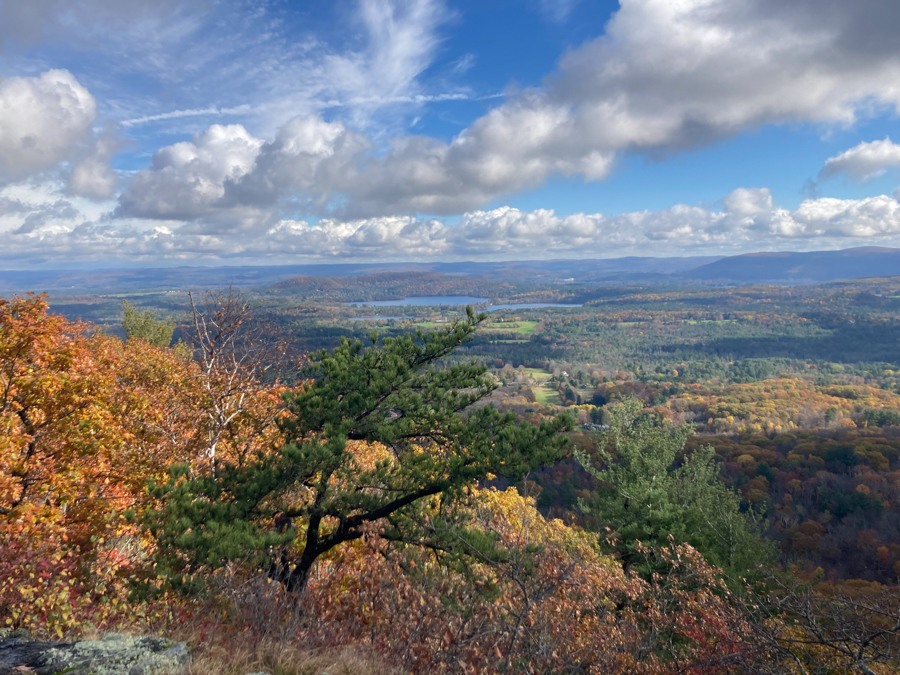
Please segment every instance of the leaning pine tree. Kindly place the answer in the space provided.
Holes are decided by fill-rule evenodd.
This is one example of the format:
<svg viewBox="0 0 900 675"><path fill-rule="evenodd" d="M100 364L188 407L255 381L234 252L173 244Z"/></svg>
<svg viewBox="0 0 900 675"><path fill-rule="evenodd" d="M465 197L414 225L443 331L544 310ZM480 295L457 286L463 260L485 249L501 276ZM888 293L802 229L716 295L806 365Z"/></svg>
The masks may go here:
<svg viewBox="0 0 900 675"><path fill-rule="evenodd" d="M409 334L364 347L359 341L345 341L332 352L320 352L312 362L312 383L286 399L289 416L281 425L288 441L278 452L262 453L239 464L220 463L214 474L191 477L186 466L174 466L168 484L150 488L163 507L145 515L145 524L157 540L160 570L181 584L237 560L265 565L269 574L292 591L303 589L318 558L343 543L361 538L373 526L388 540L450 549L450 537L438 542L445 529L435 525L434 515L452 507L469 486L494 474L514 479L561 456L570 419L564 415L538 425L518 422L512 413L502 414L491 406L473 407L496 387L484 366L472 364L441 367L435 364L459 345L471 339L480 319L468 308L468 318L442 330ZM376 444L385 451L376 463L361 461L351 441Z"/></svg>

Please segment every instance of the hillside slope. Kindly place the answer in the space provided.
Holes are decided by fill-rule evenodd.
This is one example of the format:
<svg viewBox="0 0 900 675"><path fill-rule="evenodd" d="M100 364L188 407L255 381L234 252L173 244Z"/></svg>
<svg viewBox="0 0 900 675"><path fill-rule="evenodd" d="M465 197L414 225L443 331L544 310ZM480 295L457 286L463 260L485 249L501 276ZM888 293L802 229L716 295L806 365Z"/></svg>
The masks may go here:
<svg viewBox="0 0 900 675"><path fill-rule="evenodd" d="M747 254L725 258L676 275L680 279L692 281L710 281L719 280L743 283L778 283L801 284L860 278L900 276L900 249L877 247L861 247L835 251L793 252L768 252Z"/></svg>

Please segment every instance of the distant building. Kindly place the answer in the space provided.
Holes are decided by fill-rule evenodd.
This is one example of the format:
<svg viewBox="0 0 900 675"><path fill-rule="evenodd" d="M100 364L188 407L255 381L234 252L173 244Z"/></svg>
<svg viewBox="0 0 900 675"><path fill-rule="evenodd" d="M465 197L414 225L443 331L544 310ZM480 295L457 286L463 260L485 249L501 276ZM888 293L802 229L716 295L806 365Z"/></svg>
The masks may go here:
<svg viewBox="0 0 900 675"><path fill-rule="evenodd" d="M595 424L589 423L585 423L581 425L584 430L595 431L604 431L609 429L609 425Z"/></svg>

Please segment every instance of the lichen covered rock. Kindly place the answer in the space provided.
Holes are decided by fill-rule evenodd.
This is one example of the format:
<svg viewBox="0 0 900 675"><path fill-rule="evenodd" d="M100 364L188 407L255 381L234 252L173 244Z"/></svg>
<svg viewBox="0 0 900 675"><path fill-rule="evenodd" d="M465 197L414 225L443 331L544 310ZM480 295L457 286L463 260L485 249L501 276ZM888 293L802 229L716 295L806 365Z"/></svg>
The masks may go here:
<svg viewBox="0 0 900 675"><path fill-rule="evenodd" d="M148 675L179 675L184 672L190 663L191 657L185 643L176 643L162 638L146 637L134 637L118 634L108 635L101 639L62 643L37 641L21 634L0 632L0 675L31 673L35 675Z"/></svg>

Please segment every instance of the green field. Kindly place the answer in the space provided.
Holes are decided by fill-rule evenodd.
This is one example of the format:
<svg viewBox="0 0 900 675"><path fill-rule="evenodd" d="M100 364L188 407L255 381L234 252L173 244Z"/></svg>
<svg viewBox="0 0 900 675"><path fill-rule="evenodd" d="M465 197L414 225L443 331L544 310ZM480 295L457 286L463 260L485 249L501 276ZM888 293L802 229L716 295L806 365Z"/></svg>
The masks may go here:
<svg viewBox="0 0 900 675"><path fill-rule="evenodd" d="M561 399L559 393L555 390L544 387L534 387L532 390L538 403L546 405L561 405Z"/></svg>
<svg viewBox="0 0 900 675"><path fill-rule="evenodd" d="M537 368L524 368L525 372L531 376L537 383L542 383L548 380L552 377L550 373L543 369Z"/></svg>
<svg viewBox="0 0 900 675"><path fill-rule="evenodd" d="M549 381L552 375L546 371L538 368L524 368L525 372L531 376L537 384L532 387L537 402L544 405L561 405L562 402L559 393L554 389L546 386L543 384Z"/></svg>
<svg viewBox="0 0 900 675"><path fill-rule="evenodd" d="M530 336L534 331L538 323L537 321L527 321L526 320L513 322L493 322L481 327L480 330L486 332L502 332L507 333L512 332L517 333L523 336Z"/></svg>

